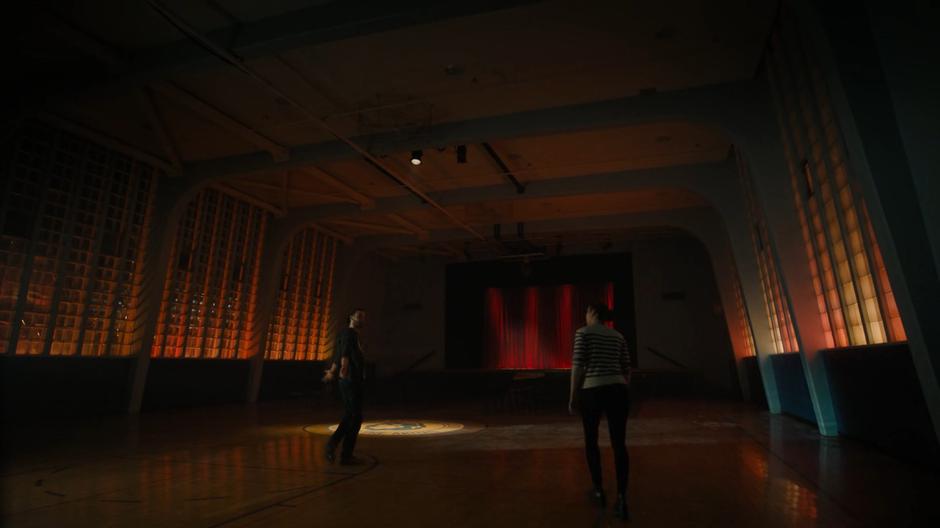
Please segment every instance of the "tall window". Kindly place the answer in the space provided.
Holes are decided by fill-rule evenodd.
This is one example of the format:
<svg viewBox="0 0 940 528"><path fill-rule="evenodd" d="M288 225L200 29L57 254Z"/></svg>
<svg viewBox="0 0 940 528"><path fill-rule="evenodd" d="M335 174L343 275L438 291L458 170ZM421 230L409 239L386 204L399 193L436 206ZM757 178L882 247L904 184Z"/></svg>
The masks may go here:
<svg viewBox="0 0 940 528"><path fill-rule="evenodd" d="M862 198L853 181L841 131L834 115L827 86L814 56L803 48L794 17L786 9L773 33L765 64L765 71L771 83L796 206L800 219L807 256L817 297L818 308L829 347L837 347L902 341L906 338L877 242Z"/></svg>
<svg viewBox="0 0 940 528"><path fill-rule="evenodd" d="M332 296L335 255L338 244L336 240L313 229L307 229L294 236L287 248L281 272L281 278L276 307L268 331L268 338L265 350L265 359L286 360L325 360L332 349L332 337L329 333L331 326L329 316Z"/></svg>
<svg viewBox="0 0 940 528"><path fill-rule="evenodd" d="M24 355L114 356L131 355L137 324L143 246L158 174L152 167L54 128L29 122L16 133L8 149L9 161L3 168L3 195L0 207L0 353Z"/></svg>
<svg viewBox="0 0 940 528"><path fill-rule="evenodd" d="M734 289L737 312L738 312L739 330L741 336L741 340L744 345L746 356L756 356L756 351L750 321L746 307L740 282L736 276L734 282Z"/></svg>
<svg viewBox="0 0 940 528"><path fill-rule="evenodd" d="M749 218L751 223L752 242L759 267L765 307L772 339L773 353L795 352L799 350L793 326L789 305L780 281L772 246L763 213L755 196L749 172L740 154L736 152L739 172Z"/></svg>
<svg viewBox="0 0 940 528"><path fill-rule="evenodd" d="M252 324L254 319L263 233L270 214L256 207L213 189L202 191L189 203L182 219L175 239L165 285L158 326L152 350L153 357L229 359L250 357L252 350Z"/></svg>

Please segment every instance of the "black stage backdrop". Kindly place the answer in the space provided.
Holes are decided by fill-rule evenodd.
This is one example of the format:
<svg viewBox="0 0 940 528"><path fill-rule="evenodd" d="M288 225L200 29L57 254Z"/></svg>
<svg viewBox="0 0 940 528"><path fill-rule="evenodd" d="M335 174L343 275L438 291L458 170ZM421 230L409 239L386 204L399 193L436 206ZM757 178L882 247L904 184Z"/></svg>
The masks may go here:
<svg viewBox="0 0 940 528"><path fill-rule="evenodd" d="M482 368L566 368L570 363L570 350L565 350L573 340L573 331L583 325L583 303L608 301L609 285L613 288L614 321L613 326L625 336L631 352L636 350L636 340L631 257L626 253L560 257L526 263L497 261L493 262L451 264L447 269L446 312L446 367L453 369ZM571 298L571 313L575 315L567 339L559 334L564 328L568 310L559 303L567 304L566 298ZM528 318L541 321L541 328L525 324L524 319L531 314L536 304L539 315ZM508 359L493 349L502 347L497 341L511 345ZM540 334L540 343L534 351L532 337ZM631 353L631 359L636 367L636 353ZM505 327L516 329L507 334ZM506 324L506 317L516 320Z"/></svg>

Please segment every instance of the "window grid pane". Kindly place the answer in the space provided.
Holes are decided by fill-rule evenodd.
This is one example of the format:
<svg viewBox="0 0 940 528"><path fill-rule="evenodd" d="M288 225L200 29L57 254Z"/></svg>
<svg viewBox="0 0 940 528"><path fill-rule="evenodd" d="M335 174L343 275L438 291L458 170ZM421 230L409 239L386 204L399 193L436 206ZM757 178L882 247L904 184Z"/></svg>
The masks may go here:
<svg viewBox="0 0 940 528"><path fill-rule="evenodd" d="M140 295L141 257L158 174L149 166L85 140L37 122L25 122L12 138L12 157L4 172L5 199L0 237L0 352L20 355L125 356L132 353Z"/></svg>
<svg viewBox="0 0 940 528"><path fill-rule="evenodd" d="M744 344L746 356L756 356L756 350L752 332L740 282L735 275L734 287L736 307L738 314L739 330L741 340Z"/></svg>
<svg viewBox="0 0 940 528"><path fill-rule="evenodd" d="M332 293L332 278L336 246L336 240L313 229L306 229L296 234L287 245L282 266L280 286L275 311L269 326L265 354L266 360L323 360L328 358L333 346L327 346L330 322L328 314Z"/></svg>
<svg viewBox="0 0 940 528"><path fill-rule="evenodd" d="M905 336L880 252L863 200L854 189L844 150L844 143L830 103L824 78L813 57L802 50L792 13L785 10L772 35L764 71L770 80L794 196L827 344L838 347L905 340ZM799 168L799 159L807 160L802 174Z"/></svg>
<svg viewBox="0 0 940 528"><path fill-rule="evenodd" d="M170 269L167 274L157 331L152 352L152 357L220 359L248 358L252 352L251 332L255 309L262 235L270 214L214 189L202 190L189 204L181 220L171 254Z"/></svg>
<svg viewBox="0 0 940 528"><path fill-rule="evenodd" d="M887 320L887 327L889 332L888 339L892 341L906 341L906 333L896 303L878 243L865 204L861 203L860 211L866 228L865 232L868 237L868 242L872 249L873 263L877 271L879 293L885 312L884 316Z"/></svg>
<svg viewBox="0 0 940 528"><path fill-rule="evenodd" d="M759 268L766 316L771 334L773 353L794 352L799 350L792 324L789 307L781 285L771 247L769 235L762 213L757 202L745 164L739 153L736 153L738 168L750 221L754 228L752 232L752 240Z"/></svg>

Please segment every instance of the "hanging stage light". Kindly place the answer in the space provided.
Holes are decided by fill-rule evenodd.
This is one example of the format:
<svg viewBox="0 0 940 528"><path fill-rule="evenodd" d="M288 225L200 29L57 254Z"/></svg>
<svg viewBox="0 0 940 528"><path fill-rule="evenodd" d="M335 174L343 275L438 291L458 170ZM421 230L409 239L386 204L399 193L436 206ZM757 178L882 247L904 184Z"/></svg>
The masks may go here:
<svg viewBox="0 0 940 528"><path fill-rule="evenodd" d="M457 145L456 150L457 164L463 164L467 163L467 150L466 145Z"/></svg>
<svg viewBox="0 0 940 528"><path fill-rule="evenodd" d="M416 166L421 164L422 162L422 158L423 152L420 150L414 150L411 154L411 163Z"/></svg>

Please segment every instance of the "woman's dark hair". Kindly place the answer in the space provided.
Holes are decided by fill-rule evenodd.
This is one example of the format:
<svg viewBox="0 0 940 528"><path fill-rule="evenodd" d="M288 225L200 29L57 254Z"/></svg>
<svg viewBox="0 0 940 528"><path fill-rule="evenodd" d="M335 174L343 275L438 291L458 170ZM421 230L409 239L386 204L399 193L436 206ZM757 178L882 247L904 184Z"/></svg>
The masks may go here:
<svg viewBox="0 0 940 528"><path fill-rule="evenodd" d="M613 313L606 303L602 302L596 302L588 305L588 310L593 311L601 322L611 321L613 317Z"/></svg>

